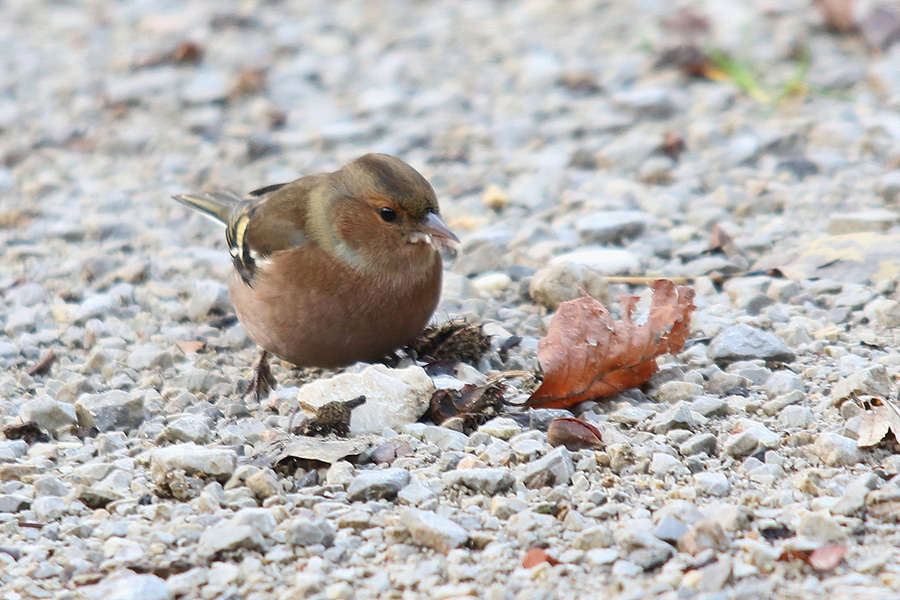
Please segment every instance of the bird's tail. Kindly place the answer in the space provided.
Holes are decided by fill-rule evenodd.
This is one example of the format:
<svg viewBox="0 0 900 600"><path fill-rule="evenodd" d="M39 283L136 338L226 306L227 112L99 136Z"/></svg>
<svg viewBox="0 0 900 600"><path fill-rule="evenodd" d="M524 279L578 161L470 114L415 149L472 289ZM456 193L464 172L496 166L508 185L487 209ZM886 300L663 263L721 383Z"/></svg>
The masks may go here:
<svg viewBox="0 0 900 600"><path fill-rule="evenodd" d="M194 194L179 194L172 196L175 200L200 212L210 218L222 224L228 224L230 216L236 205L242 201L239 197L223 192L203 192Z"/></svg>

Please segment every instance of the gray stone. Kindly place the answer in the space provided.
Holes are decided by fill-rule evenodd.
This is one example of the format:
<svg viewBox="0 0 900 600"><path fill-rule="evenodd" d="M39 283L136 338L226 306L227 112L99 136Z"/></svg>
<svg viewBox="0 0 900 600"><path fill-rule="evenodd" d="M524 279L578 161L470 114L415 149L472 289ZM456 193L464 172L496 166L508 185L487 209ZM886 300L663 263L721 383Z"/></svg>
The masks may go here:
<svg viewBox="0 0 900 600"><path fill-rule="evenodd" d="M469 535L463 527L447 518L430 511L408 508L402 508L400 512L401 523L406 527L412 540L417 544L446 554L451 550L465 544L469 539Z"/></svg>
<svg viewBox="0 0 900 600"><path fill-rule="evenodd" d="M513 419L506 417L497 417L478 427L478 431L500 439L507 440L513 436L521 432L521 426Z"/></svg>
<svg viewBox="0 0 900 600"><path fill-rule="evenodd" d="M580 531L572 541L572 547L577 549L588 550L599 548L606 548L612 546L615 541L614 535L611 529L604 525L596 525Z"/></svg>
<svg viewBox="0 0 900 600"><path fill-rule="evenodd" d="M587 245L595 244L600 245L618 245L628 239L640 236L648 226L655 221L654 217L641 211L603 211L586 215L576 220L575 229L581 237L583 243Z"/></svg>
<svg viewBox="0 0 900 600"><path fill-rule="evenodd" d="M870 473L860 476L847 485L841 498L829 509L832 514L850 517L857 516L864 507L867 494L872 490L877 488L881 484L881 480L875 473Z"/></svg>
<svg viewBox="0 0 900 600"><path fill-rule="evenodd" d="M704 453L711 457L717 455L717 440L716 436L710 433L698 433L693 435L679 445L679 453L685 456L691 456L697 454Z"/></svg>
<svg viewBox="0 0 900 600"><path fill-rule="evenodd" d="M36 497L47 496L55 496L62 497L68 495L69 491L69 487L60 479L51 475L45 475L34 481L34 491Z"/></svg>
<svg viewBox="0 0 900 600"><path fill-rule="evenodd" d="M515 484L515 478L511 470L506 468L469 468L465 469L459 469L447 472L442 477L442 481L445 487L461 486L474 492L491 496L509 490Z"/></svg>
<svg viewBox="0 0 900 600"><path fill-rule="evenodd" d="M655 433L663 434L674 429L685 429L692 430L696 428L697 424L688 404L684 402L679 402L656 416L651 422L650 426Z"/></svg>
<svg viewBox="0 0 900 600"><path fill-rule="evenodd" d="M208 559L220 553L233 552L241 549L256 550L264 549L264 539L262 534L257 528L250 525L237 525L233 523L227 523L207 529L201 535L197 548L197 553L201 558Z"/></svg>
<svg viewBox="0 0 900 600"><path fill-rule="evenodd" d="M900 214L894 211L882 209L874 209L861 211L844 213L837 213L830 215L826 227L828 233L834 235L864 232L884 232L888 230L900 220Z"/></svg>
<svg viewBox="0 0 900 600"><path fill-rule="evenodd" d="M62 498L54 496L44 496L35 499L31 505L31 509L39 521L45 523L59 519L65 514L66 508L66 503Z"/></svg>
<svg viewBox="0 0 900 600"><path fill-rule="evenodd" d="M666 515L661 518L653 532L654 536L662 540L671 544L675 544L688 530L688 525L682 521L670 515Z"/></svg>
<svg viewBox="0 0 900 600"><path fill-rule="evenodd" d="M64 427L77 423L76 409L75 405L58 402L47 396L41 396L22 405L19 410L19 416L22 422L35 422L41 428L50 432L55 432Z"/></svg>
<svg viewBox="0 0 900 600"><path fill-rule="evenodd" d="M410 482L410 475L407 470L398 468L389 468L389 469L369 471L358 474L351 480L347 492L347 499L352 502L385 499L391 500L395 498L400 490Z"/></svg>
<svg viewBox="0 0 900 600"><path fill-rule="evenodd" d="M565 447L558 447L540 459L526 465L524 472L521 477L523 483L530 488L538 488L548 486L565 485L569 483L574 472L574 466L571 454Z"/></svg>
<svg viewBox="0 0 900 600"><path fill-rule="evenodd" d="M119 390L112 390L105 393L85 395L78 399L75 406L79 423L85 427L92 427L102 432L113 430L126 430L137 427L145 420L145 413L143 397Z"/></svg>
<svg viewBox="0 0 900 600"><path fill-rule="evenodd" d="M834 402L838 404L845 399L854 396L861 396L866 395L884 398L889 397L891 390L890 380L886 368L882 365L875 365L856 372L840 380L833 386L831 396Z"/></svg>
<svg viewBox="0 0 900 600"><path fill-rule="evenodd" d="M784 408L778 415L777 422L781 429L787 429L798 428L805 429L814 423L815 418L811 409L803 406L791 405Z"/></svg>
<svg viewBox="0 0 900 600"><path fill-rule="evenodd" d="M695 474L693 478L695 487L698 493L705 496L715 496L722 497L727 496L730 491L730 485L727 478L723 473L702 472Z"/></svg>
<svg viewBox="0 0 900 600"><path fill-rule="evenodd" d="M846 466L858 463L862 459L856 440L831 432L824 432L819 435L814 446L816 452L820 459L828 466Z"/></svg>
<svg viewBox="0 0 900 600"><path fill-rule="evenodd" d="M185 443L157 449L151 451L150 458L151 473L156 480L164 479L167 473L178 470L184 471L188 475L205 476L223 482L228 480L235 471L237 460L237 456L234 450L210 448L197 445L193 443Z"/></svg>
<svg viewBox="0 0 900 600"><path fill-rule="evenodd" d="M465 449L469 437L460 432L445 427L435 426L426 426L423 430L423 439L427 442L434 444L444 451L461 451Z"/></svg>
<svg viewBox="0 0 900 600"><path fill-rule="evenodd" d="M606 305L610 303L609 284L601 273L592 269L588 266L573 262L552 262L548 266L544 267L534 275L530 283L529 293L534 301L550 310L556 310L561 303L579 298L583 291L593 298Z"/></svg>
<svg viewBox="0 0 900 600"><path fill-rule="evenodd" d="M97 584L79 588L78 595L86 600L172 600L164 579L152 574L138 574L125 570L118 574L114 574Z"/></svg>
<svg viewBox="0 0 900 600"><path fill-rule="evenodd" d="M313 545L322 545L329 547L334 543L335 535L335 531L332 525L326 520L322 518L315 518L311 519L301 518L296 518L282 524L280 529L284 531L286 542L291 545L305 547Z"/></svg>
<svg viewBox="0 0 900 600"><path fill-rule="evenodd" d="M195 415L187 414L179 417L167 425L157 438L157 443L162 441L175 442L187 442L202 443L207 441L210 435L210 431L204 419Z"/></svg>
<svg viewBox="0 0 900 600"><path fill-rule="evenodd" d="M575 252L561 255L551 260L549 264L554 265L569 263L576 264L606 276L619 275L627 275L640 269L641 265L639 258L634 254L625 250L596 247L588 247Z"/></svg>
<svg viewBox="0 0 900 600"><path fill-rule="evenodd" d="M29 508L32 500L24 496L13 494L0 494L0 513L15 513Z"/></svg>
<svg viewBox="0 0 900 600"><path fill-rule="evenodd" d="M726 364L743 360L761 359L767 361L789 362L795 359L795 354L778 338L772 334L745 324L738 324L724 331L715 337L709 345L709 357L719 364Z"/></svg>

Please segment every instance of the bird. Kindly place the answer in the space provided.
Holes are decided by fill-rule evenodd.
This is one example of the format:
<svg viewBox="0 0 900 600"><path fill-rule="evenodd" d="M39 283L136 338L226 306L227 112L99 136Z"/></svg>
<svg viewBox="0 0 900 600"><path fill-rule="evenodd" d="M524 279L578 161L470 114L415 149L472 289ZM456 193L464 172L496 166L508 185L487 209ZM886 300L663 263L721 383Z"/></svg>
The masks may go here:
<svg viewBox="0 0 900 600"><path fill-rule="evenodd" d="M176 195L172 198L225 226L225 239L233 265L229 283L229 297L246 335L261 349L248 392L262 399L277 384L268 365L269 353L297 367L337 368L359 361L374 362L413 342L424 331L440 300L443 266L441 249L457 249L460 240L441 218L436 193L425 177L398 157L369 152L333 172L307 175L288 183L270 185L250 192L244 197L220 191Z"/></svg>

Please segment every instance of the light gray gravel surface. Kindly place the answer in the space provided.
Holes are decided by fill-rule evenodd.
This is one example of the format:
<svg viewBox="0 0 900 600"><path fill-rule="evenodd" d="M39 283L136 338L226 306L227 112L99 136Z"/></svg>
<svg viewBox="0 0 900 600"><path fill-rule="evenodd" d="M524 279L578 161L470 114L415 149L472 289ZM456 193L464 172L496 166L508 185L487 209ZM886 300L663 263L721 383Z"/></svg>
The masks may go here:
<svg viewBox="0 0 900 600"><path fill-rule="evenodd" d="M177 599L627 599L900 598L900 455L889 445L859 448L860 395L893 395L900 368L897 254L900 250L900 42L874 53L856 36L830 33L807 0L696 2L711 27L695 39L748 63L761 85L751 94L730 81L692 78L655 62L662 52L685 41L691 20L666 1L505 1L185 2L10 0L0 16L0 426L32 421L50 435L43 440L0 439L0 594L8 599L171 600ZM494 345L483 359L432 381L415 365L403 372L351 367L339 382L323 382L334 373L274 368L281 387L260 403L241 398L256 350L232 319L225 284L231 266L221 230L169 200L171 194L213 185L243 191L332 168L370 150L400 155L434 183L446 219L463 239L460 255L448 263L438 320L458 317L485 324ZM545 431L558 412L537 411L524 421L500 417L469 433L416 421L434 388L457 389L501 371L532 370L551 311L584 288L600 299L645 291L604 280L608 275L689 276L698 296L691 341L646 388L578 406L574 412L602 429L605 445L594 452L550 447ZM352 441L305 444L290 440L301 402L363 388L387 408L395 395L404 410L354 420ZM794 558L831 542L847 547L843 562L820 571ZM724 254L707 252L715 224L734 241ZM538 544L555 560L525 569L522 556ZM529 384L516 379L506 394L512 401L526 398ZM683 139L683 153L662 151L667 132ZM58 356L46 373L28 373L51 350ZM501 345L514 334L522 343L501 354Z"/></svg>

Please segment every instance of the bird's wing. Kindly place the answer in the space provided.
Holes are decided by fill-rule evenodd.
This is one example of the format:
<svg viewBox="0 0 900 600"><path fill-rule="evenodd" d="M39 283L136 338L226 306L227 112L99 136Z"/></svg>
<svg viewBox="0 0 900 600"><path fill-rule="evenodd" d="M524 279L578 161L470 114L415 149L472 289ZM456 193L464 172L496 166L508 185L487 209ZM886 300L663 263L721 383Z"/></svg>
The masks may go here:
<svg viewBox="0 0 900 600"><path fill-rule="evenodd" d="M307 218L310 193L321 181L321 175L311 175L286 184L268 186L249 194L252 199L233 213L227 227L226 236L233 261L242 277L250 286L257 271L269 256L277 252L301 247L309 242L307 235Z"/></svg>
<svg viewBox="0 0 900 600"><path fill-rule="evenodd" d="M204 215L221 224L227 225L232 213L238 205L245 202L237 196L224 192L201 192L193 194L178 194L173 196L174 199L187 206L198 211Z"/></svg>
<svg viewBox="0 0 900 600"><path fill-rule="evenodd" d="M245 282L251 285L258 270L268 257L275 252L298 247L307 243L306 224L308 198L313 187L318 184L323 176L310 175L289 183L274 184L252 191L244 198L221 192L210 192L176 195L175 199L226 226L226 241L234 266Z"/></svg>

